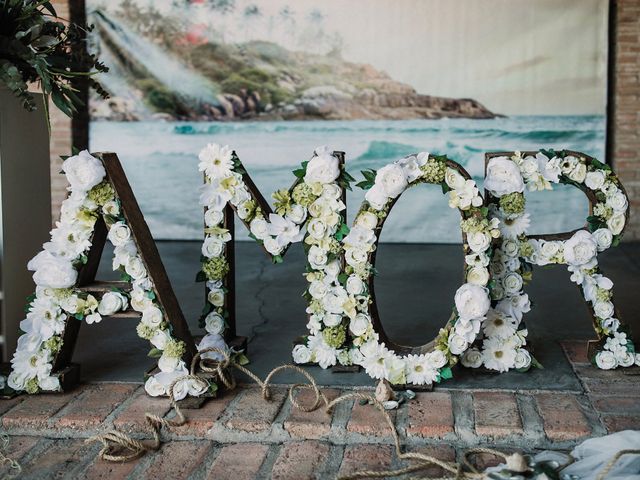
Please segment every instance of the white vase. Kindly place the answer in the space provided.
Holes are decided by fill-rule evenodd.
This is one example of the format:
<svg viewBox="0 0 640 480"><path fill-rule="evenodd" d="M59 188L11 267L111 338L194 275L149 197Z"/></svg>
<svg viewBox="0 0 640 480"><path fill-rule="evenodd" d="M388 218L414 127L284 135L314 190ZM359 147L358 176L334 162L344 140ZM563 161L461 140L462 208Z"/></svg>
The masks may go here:
<svg viewBox="0 0 640 480"><path fill-rule="evenodd" d="M30 272L26 268L27 262L41 250L43 242L47 241L48 233L51 228L51 203L49 137L42 96L35 94L37 111L27 112L9 89L0 85L0 293L0 322L2 359L6 362L13 354L19 334L19 323L25 316L24 308L27 298L35 289Z"/></svg>

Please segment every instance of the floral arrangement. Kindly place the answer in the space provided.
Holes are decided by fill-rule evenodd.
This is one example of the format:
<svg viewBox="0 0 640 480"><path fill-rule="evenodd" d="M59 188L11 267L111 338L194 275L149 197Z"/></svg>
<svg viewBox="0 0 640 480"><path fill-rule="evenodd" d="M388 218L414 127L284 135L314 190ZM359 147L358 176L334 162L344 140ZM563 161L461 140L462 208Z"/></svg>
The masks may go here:
<svg viewBox="0 0 640 480"><path fill-rule="evenodd" d="M202 267L197 280L206 281L207 291L207 300L200 323L208 331L199 347L216 346L224 349L228 348L223 339L228 313L225 306L226 280L229 268L225 254L225 244L232 239L231 232L224 228L224 208L229 204L250 231L250 237L263 247L272 258L274 263L281 263L283 253L292 243L304 240L308 258L308 272L322 271L326 268L338 272L340 268L338 259L341 253L340 239L348 232L342 212L347 208L341 199L352 178L343 170L337 157L331 154L325 146L317 148L312 159L302 163L302 167L294 172L298 179L290 189L277 191L272 195L275 202L275 212L267 215L245 181L246 172L236 154L227 146L209 144L199 154L199 170L204 172L205 182L201 190L200 202L205 208L205 238L202 248ZM206 353L211 359L218 354Z"/></svg>
<svg viewBox="0 0 640 480"><path fill-rule="evenodd" d="M474 341L491 303L488 286L490 280L489 263L492 241L499 236L498 220L490 220L475 182L458 171L459 166L443 157L430 156L426 152L404 158L377 171L364 171L365 181L358 185L368 190L353 227L341 241L346 266L342 269L339 263L324 269L327 250L318 245L310 247L309 261L314 270L306 275L310 285L305 294L310 302L308 327L311 333L305 345L296 346L293 353L296 363L317 362L324 368L337 363L344 365L361 365L372 378L387 380L394 384L428 384L452 377L450 368ZM456 292L453 314L445 327L440 330L433 351L418 355L398 355L381 343L372 323L368 285L375 270L371 262L383 224L397 198L408 188L422 183L438 183L449 197L449 207L458 209L462 215L461 225L465 242L466 265L465 274L466 282Z"/></svg>
<svg viewBox="0 0 640 480"><path fill-rule="evenodd" d="M566 264L571 274L571 280L579 286L594 315L594 326L600 338L600 348L592 360L601 370L640 364L640 355L636 354L634 346L627 329L616 316L612 295L613 282L602 274L598 265L597 254L619 243L626 221L628 209L628 199L618 179L608 166L592 158L565 151L542 150L534 154L514 153L512 157L503 156L495 157L488 161L485 188L489 193L490 217L499 219L503 238L495 253L491 267L495 280L491 295L498 301L497 313L490 312L489 317L499 315L515 329L523 316L530 308L528 298L521 290L523 279L531 279L531 265ZM524 190L551 190L553 183L573 185L587 192L592 201L592 213L587 219L587 229L578 230L567 241L529 238L526 234L530 223L529 214L525 212ZM494 342L512 343L516 335L524 340L526 330L507 335L501 341L499 333L485 330L488 334L484 342L483 361L485 366ZM475 367L478 362L476 353L469 351L463 360ZM513 359L508 368L521 368L522 364L511 351L506 350Z"/></svg>
<svg viewBox="0 0 640 480"><path fill-rule="evenodd" d="M166 394L166 390L174 379L187 373L182 357L185 351L185 344L172 336L170 327L156 298L154 286L128 226L119 199L108 179L102 162L85 151L64 160L62 168L70 185L68 198L62 203L60 219L51 233L51 238L28 264L36 286L35 294L28 299L26 318L19 324L23 332L18 341L18 346L12 360L12 370L8 378L8 384L13 390L34 393L41 391L55 391L61 389L58 377L52 374L53 363L63 343L63 333L68 321L84 321L89 324L100 322L103 316L113 315L130 307L141 314L141 320L137 328L138 335L153 344L150 356L157 357L160 373L149 378L145 386L151 395ZM78 271L87 261L95 224L100 215L109 229L108 238L114 246L113 269L121 272L122 279L131 283L131 291L115 290L104 293L99 299L77 287ZM175 388L177 393L201 394L199 384L187 380Z"/></svg>

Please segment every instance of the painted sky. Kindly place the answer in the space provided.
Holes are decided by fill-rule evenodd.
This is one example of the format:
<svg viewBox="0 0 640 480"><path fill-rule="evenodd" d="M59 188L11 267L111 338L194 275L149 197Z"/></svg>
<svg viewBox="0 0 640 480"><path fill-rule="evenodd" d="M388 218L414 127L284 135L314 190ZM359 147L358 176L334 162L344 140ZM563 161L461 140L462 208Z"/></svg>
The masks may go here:
<svg viewBox="0 0 640 480"><path fill-rule="evenodd" d="M322 54L337 48L345 60L367 63L387 72L393 78L410 84L420 93L452 97L469 97L479 100L492 111L512 115L541 115L604 114L606 105L607 0L322 0L236 0L232 11L222 14L201 6L191 7L188 12L178 12L169 0L137 0L142 4L150 4L172 15L181 15L184 21L205 25L221 33L225 42L239 42L258 39L272 41L294 50L307 50ZM247 9L255 5L259 14L246 16ZM87 0L90 6L105 5L101 0Z"/></svg>

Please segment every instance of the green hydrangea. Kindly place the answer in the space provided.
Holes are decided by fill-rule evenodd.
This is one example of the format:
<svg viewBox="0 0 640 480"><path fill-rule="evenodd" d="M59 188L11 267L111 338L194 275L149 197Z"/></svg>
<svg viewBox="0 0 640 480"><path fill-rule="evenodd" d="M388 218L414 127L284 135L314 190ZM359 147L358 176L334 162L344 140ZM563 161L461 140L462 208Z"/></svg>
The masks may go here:
<svg viewBox="0 0 640 480"><path fill-rule="evenodd" d="M229 271L229 266L227 260L223 257L214 257L209 259L202 264L202 270L208 279L212 281L219 280L223 279Z"/></svg>
<svg viewBox="0 0 640 480"><path fill-rule="evenodd" d="M88 193L88 198L97 204L97 205L102 206L106 203L114 198L115 194L114 190L110 183L105 180L100 183L92 188Z"/></svg>
<svg viewBox="0 0 640 480"><path fill-rule="evenodd" d="M489 221L486 219L481 219L473 216L468 218L461 221L461 228L463 232L468 233L473 233L482 232L488 229L489 225Z"/></svg>
<svg viewBox="0 0 640 480"><path fill-rule="evenodd" d="M338 255L342 252L342 247L341 243L333 238L332 237L329 241L328 249L329 253L333 254Z"/></svg>
<svg viewBox="0 0 640 480"><path fill-rule="evenodd" d="M443 182L445 178L446 168L445 162L430 158L425 165L421 166L420 168L423 173L423 180L429 183L439 184Z"/></svg>
<svg viewBox="0 0 640 480"><path fill-rule="evenodd" d="M604 219L604 220L608 220L613 214L613 209L609 206L603 203L599 203L595 205L593 212L594 215Z"/></svg>
<svg viewBox="0 0 640 480"><path fill-rule="evenodd" d="M525 198L523 193L518 192L514 192L505 195L500 198L499 203L501 210L507 214L519 214L524 212L525 204Z"/></svg>
<svg viewBox="0 0 640 480"><path fill-rule="evenodd" d="M44 342L44 345L45 349L49 350L52 354L56 354L60 349L62 347L63 341L62 337L60 336L54 336Z"/></svg>
<svg viewBox="0 0 640 480"><path fill-rule="evenodd" d="M603 288L599 288L597 289L596 298L597 300L602 302L611 300L612 294L611 290L601 289Z"/></svg>
<svg viewBox="0 0 640 480"><path fill-rule="evenodd" d="M257 206L256 202L252 199L245 201L242 205L242 207L246 210L247 214L245 221L248 223L250 223L258 212Z"/></svg>
<svg viewBox="0 0 640 480"><path fill-rule="evenodd" d="M139 337L144 339L149 340L155 335L157 329L141 322L137 325L136 330Z"/></svg>
<svg viewBox="0 0 640 480"><path fill-rule="evenodd" d="M292 196L293 200L298 204L304 207L307 207L313 203L317 199L317 195L314 194L311 186L305 183L300 183L293 188Z"/></svg>
<svg viewBox="0 0 640 480"><path fill-rule="evenodd" d="M185 346L184 342L177 340L172 339L167 341L165 347L163 351L163 355L173 358L181 358L184 354L186 350L186 346Z"/></svg>
<svg viewBox="0 0 640 480"><path fill-rule="evenodd" d="M37 377L34 377L27 381L25 385L25 389L28 394L34 394L38 392L39 391L39 387Z"/></svg>
<svg viewBox="0 0 640 480"><path fill-rule="evenodd" d="M274 200L274 204L276 213L283 216L288 213L291 209L291 196L289 190L282 189L278 190L271 195Z"/></svg>
<svg viewBox="0 0 640 480"><path fill-rule="evenodd" d="M341 324L336 326L327 328L323 330L322 334L325 341L328 345L334 348L338 348L343 345L346 339L346 326Z"/></svg>
<svg viewBox="0 0 640 480"><path fill-rule="evenodd" d="M522 257L530 257L534 252L533 246L528 242L526 241L522 241L521 243L520 241L519 255Z"/></svg>

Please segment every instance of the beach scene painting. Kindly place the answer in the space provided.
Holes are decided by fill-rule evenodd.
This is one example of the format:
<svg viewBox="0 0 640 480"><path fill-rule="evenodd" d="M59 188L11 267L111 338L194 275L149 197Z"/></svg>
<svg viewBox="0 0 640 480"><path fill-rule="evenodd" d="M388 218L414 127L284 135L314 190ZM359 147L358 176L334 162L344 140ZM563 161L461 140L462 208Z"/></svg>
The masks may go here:
<svg viewBox="0 0 640 480"><path fill-rule="evenodd" d="M311 156L316 145L346 152L347 171L360 180L360 170L377 169L408 154L424 151L447 156L461 164L481 186L484 176L484 152L549 148L578 150L605 161L608 0L336 0L87 0L88 22L94 25L89 42L110 70L99 78L111 98L91 98L90 150L118 153L155 239L202 239L202 210L198 203L198 188L202 183L197 154L209 142L232 145L265 197L293 182L292 170ZM389 217L382 236L383 242L447 243L460 242L459 220L438 187L423 185L405 193ZM535 233L561 232L581 227L589 209L585 195L568 186L551 192L526 193ZM358 188L348 194L348 210L353 217L365 195ZM247 232L241 229L237 239L247 238Z"/></svg>

